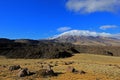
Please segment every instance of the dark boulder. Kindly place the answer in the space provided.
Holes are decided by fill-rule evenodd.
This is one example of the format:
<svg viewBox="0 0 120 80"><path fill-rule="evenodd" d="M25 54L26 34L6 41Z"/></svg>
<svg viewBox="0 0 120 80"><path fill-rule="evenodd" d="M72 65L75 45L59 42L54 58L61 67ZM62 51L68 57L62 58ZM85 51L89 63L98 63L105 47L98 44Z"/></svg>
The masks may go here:
<svg viewBox="0 0 120 80"><path fill-rule="evenodd" d="M50 70L46 69L42 69L38 71L37 70L36 74L39 78L39 76L42 77L47 77L56 76L56 75L52 69Z"/></svg>
<svg viewBox="0 0 120 80"><path fill-rule="evenodd" d="M20 65L12 65L14 66L10 66L9 69L10 71L17 70L21 68Z"/></svg>
<svg viewBox="0 0 120 80"><path fill-rule="evenodd" d="M18 77L23 77L31 75L31 72L26 68L21 69L18 73Z"/></svg>
<svg viewBox="0 0 120 80"><path fill-rule="evenodd" d="M43 77L47 77L56 76L56 75L52 68L50 67L53 67L49 64L45 64L44 66L43 64L43 69L40 70L36 72L36 75Z"/></svg>

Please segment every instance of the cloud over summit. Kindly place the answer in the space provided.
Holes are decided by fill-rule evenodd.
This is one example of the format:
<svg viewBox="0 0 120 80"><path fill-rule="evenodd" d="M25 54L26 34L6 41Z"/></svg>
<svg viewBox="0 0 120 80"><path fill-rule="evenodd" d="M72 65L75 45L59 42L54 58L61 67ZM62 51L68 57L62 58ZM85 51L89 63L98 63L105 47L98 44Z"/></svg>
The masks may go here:
<svg viewBox="0 0 120 80"><path fill-rule="evenodd" d="M82 13L87 13L102 12L118 12L119 10L120 4L120 0L68 0L68 2L66 4L67 9L69 9L71 11Z"/></svg>

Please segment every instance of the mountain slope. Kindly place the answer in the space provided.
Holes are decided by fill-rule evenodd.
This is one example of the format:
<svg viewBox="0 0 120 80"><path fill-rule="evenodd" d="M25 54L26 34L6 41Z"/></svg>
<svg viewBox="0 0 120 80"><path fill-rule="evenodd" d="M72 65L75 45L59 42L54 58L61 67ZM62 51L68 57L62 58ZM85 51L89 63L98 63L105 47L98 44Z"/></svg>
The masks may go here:
<svg viewBox="0 0 120 80"><path fill-rule="evenodd" d="M74 50L74 45L69 43L61 43L53 42L45 40L46 41L42 40L41 41L37 40L23 39L13 40L2 38L0 38L0 56L3 56L9 58L28 58L32 59L43 58L62 58L71 57L74 53L78 53L78 52L75 48Z"/></svg>

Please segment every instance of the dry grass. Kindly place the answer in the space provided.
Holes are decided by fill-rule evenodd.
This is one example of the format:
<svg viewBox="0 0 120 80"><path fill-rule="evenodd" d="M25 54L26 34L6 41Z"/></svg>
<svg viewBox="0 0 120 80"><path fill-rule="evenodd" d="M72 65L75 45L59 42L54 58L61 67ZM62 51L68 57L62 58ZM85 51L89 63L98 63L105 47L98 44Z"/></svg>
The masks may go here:
<svg viewBox="0 0 120 80"><path fill-rule="evenodd" d="M70 58L62 59L7 59L3 57L0 57L0 80L120 80L120 57L103 56L99 55L85 54L76 54L76 55ZM41 63L47 64L47 63L53 65L53 70L58 73L61 73L57 75L59 76L45 78L37 77L34 75L29 76L21 78L17 77L16 73L18 72L17 70L12 72L8 70L8 67L11 65L15 65L13 64L20 65L22 67L26 67L31 71L35 72L41 69ZM78 70L83 70L87 73L86 74L82 74L68 73L66 72L66 68L69 66L73 66ZM67 63L72 63L70 64L65 64Z"/></svg>

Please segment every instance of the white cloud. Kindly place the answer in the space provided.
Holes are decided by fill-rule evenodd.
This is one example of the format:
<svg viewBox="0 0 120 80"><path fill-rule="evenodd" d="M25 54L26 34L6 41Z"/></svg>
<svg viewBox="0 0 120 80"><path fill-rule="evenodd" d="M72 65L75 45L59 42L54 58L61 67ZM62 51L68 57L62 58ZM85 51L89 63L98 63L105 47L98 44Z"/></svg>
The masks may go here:
<svg viewBox="0 0 120 80"><path fill-rule="evenodd" d="M67 31L71 29L70 27L61 27L57 29L57 31L62 32Z"/></svg>
<svg viewBox="0 0 120 80"><path fill-rule="evenodd" d="M104 30L113 28L117 28L119 26L113 25L103 25L105 26L101 26L100 29Z"/></svg>
<svg viewBox="0 0 120 80"><path fill-rule="evenodd" d="M100 12L105 12L103 11L108 12L117 12L119 10L120 4L120 0L68 0L66 4L67 9L68 9L75 12L83 13L87 13Z"/></svg>

